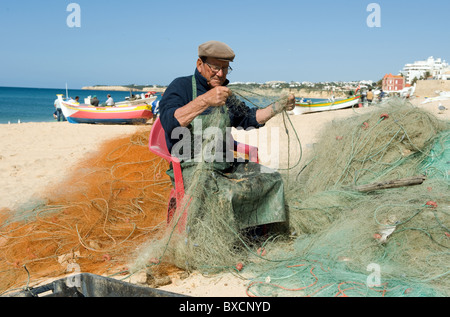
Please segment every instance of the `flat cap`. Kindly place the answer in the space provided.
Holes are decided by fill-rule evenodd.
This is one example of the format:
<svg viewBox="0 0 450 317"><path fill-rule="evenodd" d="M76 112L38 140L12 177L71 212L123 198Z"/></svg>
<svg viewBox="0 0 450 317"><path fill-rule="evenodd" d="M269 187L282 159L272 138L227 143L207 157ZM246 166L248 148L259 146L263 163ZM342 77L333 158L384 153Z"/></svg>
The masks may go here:
<svg viewBox="0 0 450 317"><path fill-rule="evenodd" d="M226 44L222 42L216 41L209 41L202 44L198 47L198 53L199 57L205 56L206 57L213 57L218 59L232 62L235 58L235 54L231 48Z"/></svg>

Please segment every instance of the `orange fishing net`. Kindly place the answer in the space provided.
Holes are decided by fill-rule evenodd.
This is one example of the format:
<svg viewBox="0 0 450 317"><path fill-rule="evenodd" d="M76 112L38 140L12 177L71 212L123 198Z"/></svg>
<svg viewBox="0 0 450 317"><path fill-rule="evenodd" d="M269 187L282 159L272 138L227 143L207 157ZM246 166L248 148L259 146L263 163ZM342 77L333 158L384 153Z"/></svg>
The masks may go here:
<svg viewBox="0 0 450 317"><path fill-rule="evenodd" d="M73 166L72 172L62 184L48 190L48 201L43 205L22 212L5 210L0 213L0 294L7 290L24 287L31 281L41 278L58 277L75 271L109 275L127 271L128 258L136 249L138 245L155 235L166 227L167 205L172 184L165 172L168 168L168 163L148 150L148 142L149 128L143 128L133 135L110 141L104 144L95 155Z"/></svg>

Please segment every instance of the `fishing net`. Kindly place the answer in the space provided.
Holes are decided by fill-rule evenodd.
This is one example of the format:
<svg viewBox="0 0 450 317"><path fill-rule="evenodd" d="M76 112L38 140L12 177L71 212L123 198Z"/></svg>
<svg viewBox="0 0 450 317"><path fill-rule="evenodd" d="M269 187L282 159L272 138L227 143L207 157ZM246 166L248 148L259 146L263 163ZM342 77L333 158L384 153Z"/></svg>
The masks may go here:
<svg viewBox="0 0 450 317"><path fill-rule="evenodd" d="M324 130L319 142L315 146L311 161L297 174L295 183L291 182L287 197L290 213L290 229L295 238L288 252L273 250L272 261L263 261L254 267L259 276L252 280L247 291L250 296L447 296L450 292L449 283L450 209L449 173L450 137L449 124L438 120L428 113L398 100L392 100L368 114L362 114L350 119L333 122ZM357 191L362 185L406 178L423 174L428 178L420 185L374 190L367 192Z"/></svg>
<svg viewBox="0 0 450 317"><path fill-rule="evenodd" d="M395 99L376 108L369 113L361 113L350 119L334 121L325 129L306 165L295 168L287 165L280 169L286 184L286 204L289 210L288 230L270 227L269 233L255 236L237 228L231 211L214 198L214 193L208 190L207 163L198 165L192 184L187 190L190 201L185 203L188 210L187 230L177 231L177 222L168 228L163 240L151 241L140 250L136 267L143 267L151 256L156 264L166 260L188 270L199 270L205 274L227 270L249 280L247 292L248 296L447 296L449 292L449 194L448 169L449 125L428 113L400 100ZM364 191L357 190L363 185L408 178L425 174L426 180L419 185ZM286 131L292 136L296 136L286 117ZM298 140L293 139L291 144L298 145ZM176 220L183 219L181 211Z"/></svg>
<svg viewBox="0 0 450 317"><path fill-rule="evenodd" d="M150 236L165 227L167 204L171 186L170 180L165 172L169 166L166 161L148 151L148 142L149 128L130 136L121 138L105 143L95 155L73 166L73 173L69 175L65 181L54 188L48 188L46 196L50 198L32 207L1 212L0 224L0 293L53 277L59 277L73 272L112 275L128 272L127 263L133 250Z"/></svg>
<svg viewBox="0 0 450 317"><path fill-rule="evenodd" d="M1 291L24 285L29 278L56 276L66 273L70 263L79 265L81 271L103 274L133 273L143 269L168 270L173 266L189 271L199 271L206 275L221 272L231 272L240 278L248 280L247 295L254 296L449 296L449 178L449 124L401 100L392 100L367 112L356 113L351 119L335 120L327 126L309 156L302 158L301 135L297 135L288 115L282 114L282 132L288 140L287 148L280 149L280 165L278 169L284 180L285 203L289 218L287 223L241 229L236 220L236 216L223 200L223 190L219 193L211 183L212 163L204 162L195 165L186 184L186 193L170 222L166 221L170 191L173 185L166 173L168 163L148 151L148 131L104 145L98 155L76 168L77 173L66 182L51 191L51 199L32 209L11 211L2 214L0 235ZM363 191L362 186L423 175L427 178L419 185ZM267 105L271 102L259 95L252 99L241 91L235 91L244 101ZM221 116L220 111L211 115L211 124L219 125Z"/></svg>
<svg viewBox="0 0 450 317"><path fill-rule="evenodd" d="M186 196L173 220L169 225L165 234L161 237L156 237L141 248L137 253L137 259L132 268L136 271L147 266L149 262L157 263L170 262L188 271L199 270L206 274L221 272L225 270L233 270L237 263L244 261L254 250L260 237L267 228L258 226L258 222L268 223L274 231L282 231L286 229L284 225L279 225L269 216L270 210L275 214L279 206L272 206L273 202L284 200L283 187L278 187L274 171L262 171L261 166L250 163L241 168L237 168L225 176L214 164L203 161L183 170L184 178L189 180L185 184ZM222 108L216 108L209 116L207 126L219 127L224 123ZM242 218L247 217L245 208L249 210L260 204L263 199L262 207L258 209L258 219L252 219L253 226L242 226ZM240 94L241 98L255 105L269 100L259 95L251 99ZM214 136L204 138L201 148L206 152L211 149L210 143L214 141ZM240 98L231 99L238 104L242 103ZM245 156L240 158L245 161ZM237 211L238 207L243 210ZM265 193L268 197L260 193Z"/></svg>

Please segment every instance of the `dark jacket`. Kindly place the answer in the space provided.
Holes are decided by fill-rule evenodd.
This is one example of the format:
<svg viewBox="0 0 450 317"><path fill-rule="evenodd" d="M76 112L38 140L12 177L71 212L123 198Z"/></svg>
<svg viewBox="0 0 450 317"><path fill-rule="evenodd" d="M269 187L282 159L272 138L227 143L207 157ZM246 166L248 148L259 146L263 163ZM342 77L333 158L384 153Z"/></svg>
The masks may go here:
<svg viewBox="0 0 450 317"><path fill-rule="evenodd" d="M93 98L92 100L91 98L91 105L95 106L95 107L99 106L99 100L97 98Z"/></svg>

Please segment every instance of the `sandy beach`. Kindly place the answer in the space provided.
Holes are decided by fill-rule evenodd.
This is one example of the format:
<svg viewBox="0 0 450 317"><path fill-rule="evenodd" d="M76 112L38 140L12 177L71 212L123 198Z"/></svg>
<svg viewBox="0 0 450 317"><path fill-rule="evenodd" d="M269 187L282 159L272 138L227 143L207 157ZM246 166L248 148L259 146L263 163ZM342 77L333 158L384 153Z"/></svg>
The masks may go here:
<svg viewBox="0 0 450 317"><path fill-rule="evenodd" d="M71 166L90 155L94 155L100 144L106 141L122 136L131 135L144 127L125 125L97 125L71 124L67 122L53 122L49 123L36 123L8 124L0 125L0 187L2 191L0 198L0 208L14 209L46 198L44 193L47 187L56 185L74 172ZM225 297L245 297L246 281L231 274L225 274L209 278L194 273L185 279L174 279L171 284L161 287L161 289L192 296ZM300 138L305 156L312 143L317 142L318 134L325 124L335 119L348 117L363 111L371 111L377 107L348 109L294 116L290 116ZM430 112L440 119L450 120L450 100L438 101L422 104L423 97L410 100L413 104ZM281 118L275 118L268 126L276 126L281 124ZM438 109L439 104L446 107L444 111ZM283 149L282 143L279 149Z"/></svg>
<svg viewBox="0 0 450 317"><path fill-rule="evenodd" d="M45 186L56 184L69 174L71 166L94 152L102 142L117 137L134 133L140 127L127 125L79 125L66 122L53 122L49 123L33 123L7 124L1 125L0 130L2 142L0 154L0 187L3 193L0 198L0 206L13 209L34 199L40 199Z"/></svg>

